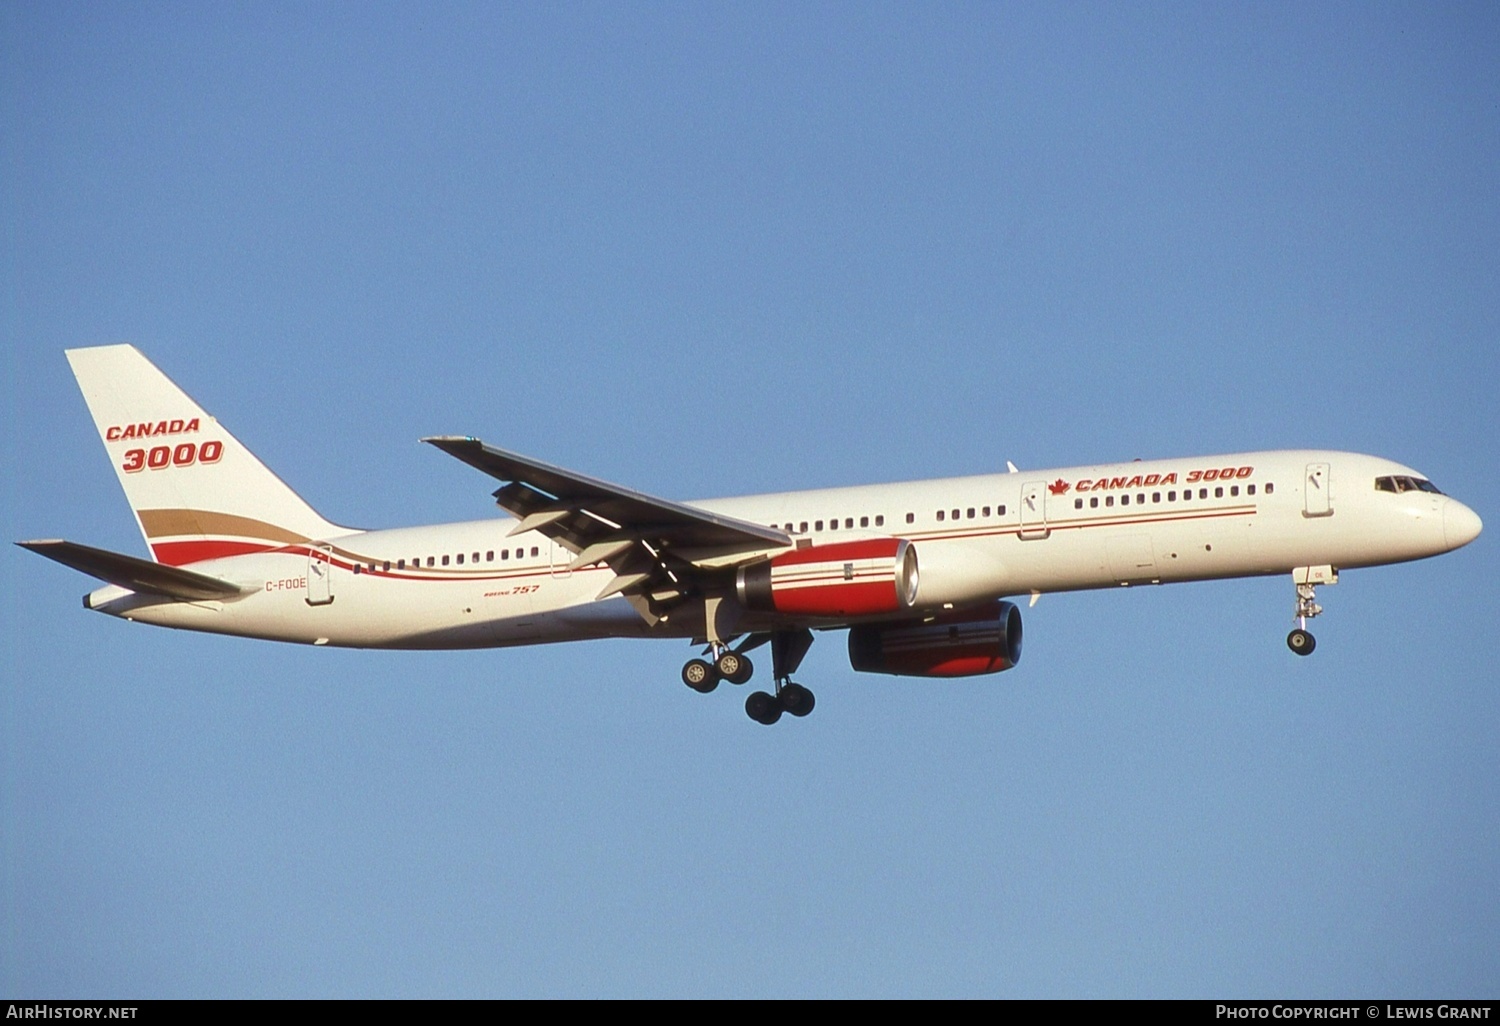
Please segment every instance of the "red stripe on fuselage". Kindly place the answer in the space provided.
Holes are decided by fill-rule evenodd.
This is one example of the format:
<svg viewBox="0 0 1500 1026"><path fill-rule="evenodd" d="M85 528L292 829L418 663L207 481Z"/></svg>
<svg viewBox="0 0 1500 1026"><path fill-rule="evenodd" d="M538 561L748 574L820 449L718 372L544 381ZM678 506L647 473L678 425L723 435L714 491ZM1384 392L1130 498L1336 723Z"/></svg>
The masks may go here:
<svg viewBox="0 0 1500 1026"><path fill-rule="evenodd" d="M278 546L264 543L220 540L194 540L152 543L151 548L157 562L173 566L181 566L207 560L268 551Z"/></svg>

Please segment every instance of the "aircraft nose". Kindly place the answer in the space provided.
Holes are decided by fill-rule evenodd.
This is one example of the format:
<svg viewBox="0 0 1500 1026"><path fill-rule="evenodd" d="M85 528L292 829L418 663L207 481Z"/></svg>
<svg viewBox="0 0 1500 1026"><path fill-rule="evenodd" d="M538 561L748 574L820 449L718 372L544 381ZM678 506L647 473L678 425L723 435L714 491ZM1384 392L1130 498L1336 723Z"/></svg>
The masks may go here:
<svg viewBox="0 0 1500 1026"><path fill-rule="evenodd" d="M1455 549L1471 542L1482 532L1482 522L1479 516L1466 506L1450 498L1444 506L1443 521L1445 542L1450 549Z"/></svg>

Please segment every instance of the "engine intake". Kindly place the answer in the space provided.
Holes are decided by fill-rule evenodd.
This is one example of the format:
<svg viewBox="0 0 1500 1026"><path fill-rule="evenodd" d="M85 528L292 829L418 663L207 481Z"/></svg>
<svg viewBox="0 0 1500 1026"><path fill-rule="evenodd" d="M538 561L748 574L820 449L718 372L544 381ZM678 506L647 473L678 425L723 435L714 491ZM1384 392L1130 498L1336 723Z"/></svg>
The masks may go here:
<svg viewBox="0 0 1500 1026"><path fill-rule="evenodd" d="M832 618L886 615L910 609L917 592L918 572L915 548L905 539L879 538L808 547L788 552L772 559L740 568L736 575L736 591L741 604L750 610Z"/></svg>
<svg viewBox="0 0 1500 1026"><path fill-rule="evenodd" d="M1011 668L1019 661L1022 641L1021 614L1015 605L1001 600L984 607L961 610L939 616L930 621L912 621L854 626L849 631L849 658L855 671L926 677L956 677L995 673Z"/></svg>

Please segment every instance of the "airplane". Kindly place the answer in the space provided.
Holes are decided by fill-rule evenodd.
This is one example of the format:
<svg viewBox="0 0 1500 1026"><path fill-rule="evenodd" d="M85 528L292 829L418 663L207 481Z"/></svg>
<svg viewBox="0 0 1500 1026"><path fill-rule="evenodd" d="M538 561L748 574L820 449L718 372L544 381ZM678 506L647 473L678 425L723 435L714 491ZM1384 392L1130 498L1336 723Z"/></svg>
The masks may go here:
<svg viewBox="0 0 1500 1026"><path fill-rule="evenodd" d="M1021 611L1008 598L1055 592L1269 575L1291 575L1296 601L1290 651L1306 657L1316 646L1306 622L1321 613L1315 588L1337 583L1339 571L1425 558L1462 547L1481 533L1481 518L1412 468L1373 456L1322 450L1268 451L1108 464L1000 474L685 502L661 499L488 445L469 435L421 439L501 483L493 495L505 518L382 530L351 530L324 519L131 345L69 349L67 357L150 552L149 560L61 540L24 541L16 544L107 582L83 598L86 609L160 626L322 646L401 649L488 648L614 637L687 639L703 651L682 666L682 681L699 693L752 678L751 650L770 645L773 687L748 694L749 717L766 725L813 710L814 692L792 680L817 631L848 630L848 656L855 671L935 678L996 674L1018 664L1022 643Z"/></svg>

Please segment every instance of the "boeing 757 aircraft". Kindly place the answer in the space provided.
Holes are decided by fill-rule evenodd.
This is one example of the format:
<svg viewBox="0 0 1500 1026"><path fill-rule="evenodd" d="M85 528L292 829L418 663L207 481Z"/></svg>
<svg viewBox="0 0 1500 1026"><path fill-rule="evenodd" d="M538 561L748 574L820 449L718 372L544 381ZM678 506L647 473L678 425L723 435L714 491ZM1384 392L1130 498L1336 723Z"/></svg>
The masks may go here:
<svg viewBox="0 0 1500 1026"><path fill-rule="evenodd" d="M1273 451L1157 460L688 502L661 499L458 436L422 439L501 483L493 497L509 516L462 523L368 531L339 527L318 514L131 345L70 350L67 355L153 559L146 560L57 539L19 544L108 583L84 597L86 608L162 626L317 645L407 649L499 647L609 637L683 638L703 650L682 667L682 681L699 693L752 677L749 652L769 643L774 687L746 698L748 716L764 725L812 711L814 693L791 680L817 631L847 629L849 658L855 670L922 677L954 677L1001 672L1017 664L1021 651L1021 614L1007 598L1061 591L1266 575L1289 575L1295 588L1295 627L1286 642L1298 656L1312 653L1316 586L1336 583L1340 570L1421 559L1464 546L1481 533L1480 517L1414 470L1378 457L1331 451Z"/></svg>

